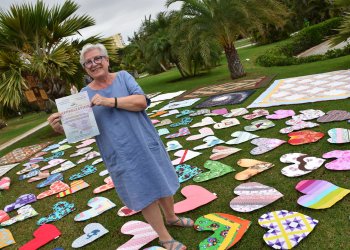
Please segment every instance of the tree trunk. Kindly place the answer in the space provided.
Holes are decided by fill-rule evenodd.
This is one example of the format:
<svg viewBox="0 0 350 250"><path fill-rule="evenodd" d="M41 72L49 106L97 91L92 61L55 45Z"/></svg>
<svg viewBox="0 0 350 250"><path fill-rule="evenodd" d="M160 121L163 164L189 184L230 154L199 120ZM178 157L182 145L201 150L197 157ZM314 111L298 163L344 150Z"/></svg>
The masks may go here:
<svg viewBox="0 0 350 250"><path fill-rule="evenodd" d="M167 70L165 66L160 62L159 63L164 72L168 71Z"/></svg>
<svg viewBox="0 0 350 250"><path fill-rule="evenodd" d="M183 78L185 78L186 77L179 62L174 62L182 77Z"/></svg>
<svg viewBox="0 0 350 250"><path fill-rule="evenodd" d="M241 77L245 75L245 72L238 55L237 51L233 45L224 48L226 57L227 58L228 66L230 73L231 79L236 79Z"/></svg>

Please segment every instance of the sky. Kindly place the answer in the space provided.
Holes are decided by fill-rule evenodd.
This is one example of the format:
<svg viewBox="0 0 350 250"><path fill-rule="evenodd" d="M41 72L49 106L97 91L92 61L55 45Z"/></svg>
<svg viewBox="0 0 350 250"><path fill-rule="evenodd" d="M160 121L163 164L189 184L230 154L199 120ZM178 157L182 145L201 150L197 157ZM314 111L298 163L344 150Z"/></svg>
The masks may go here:
<svg viewBox="0 0 350 250"><path fill-rule="evenodd" d="M95 19L95 25L86 29L80 30L80 32L84 38L94 35L99 35L103 37L108 37L121 32L124 42L127 42L127 37L132 37L134 32L138 30L145 16L152 15L152 19L159 12L179 9L182 3L174 3L168 8L165 7L165 0L74 0L80 7L77 13L80 14L87 14ZM0 9L8 11L11 4L31 3L35 3L37 0L0 0ZM56 4L63 4L65 0L44 0L45 4L52 6Z"/></svg>

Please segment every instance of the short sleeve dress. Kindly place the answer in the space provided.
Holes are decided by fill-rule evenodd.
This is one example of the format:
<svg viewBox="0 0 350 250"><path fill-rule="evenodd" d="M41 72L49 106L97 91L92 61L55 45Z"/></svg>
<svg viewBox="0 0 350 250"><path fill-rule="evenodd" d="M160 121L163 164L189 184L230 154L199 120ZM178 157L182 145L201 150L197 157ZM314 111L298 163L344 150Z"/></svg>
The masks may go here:
<svg viewBox="0 0 350 250"><path fill-rule="evenodd" d="M174 195L179 187L179 183L177 175L166 150L158 134L147 115L145 111L135 112L107 107L99 106L94 106L93 110L100 133L100 135L96 136L96 141L105 165L109 172L119 196L125 205L131 209L136 210L141 210L160 198ZM119 71L112 84L104 89L98 90L94 90L87 86L80 91L87 91L90 99L96 94L106 97L123 97L131 95L143 95L144 93L132 76L127 71Z"/></svg>

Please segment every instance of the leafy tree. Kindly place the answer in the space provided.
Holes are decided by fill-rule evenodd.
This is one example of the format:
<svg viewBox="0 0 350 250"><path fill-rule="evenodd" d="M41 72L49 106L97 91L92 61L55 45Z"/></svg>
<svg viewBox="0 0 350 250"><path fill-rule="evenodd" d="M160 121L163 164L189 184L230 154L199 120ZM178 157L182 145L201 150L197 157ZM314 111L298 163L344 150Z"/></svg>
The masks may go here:
<svg viewBox="0 0 350 250"><path fill-rule="evenodd" d="M342 25L341 25L339 30L339 34L333 37L332 42L333 45L336 45L342 42L347 40L350 36L350 11L349 13L350 5L350 0L336 0L336 4L341 7L343 7L346 12Z"/></svg>
<svg viewBox="0 0 350 250"><path fill-rule="evenodd" d="M276 0L252 0L248 1L244 0L167 0L166 5L168 6L176 2L183 2L181 12L184 18L191 19L193 24L192 28L207 34L207 37L213 37L225 52L231 77L233 79L246 75L241 63L236 49L233 43L240 37L247 37L253 29L257 29L259 32L263 32L264 25L271 24L278 26L283 26L287 16L287 11L284 5Z"/></svg>
<svg viewBox="0 0 350 250"><path fill-rule="evenodd" d="M64 94L66 85L71 82L81 82L83 76L81 70L79 70L79 50L87 43L102 42L101 38L94 36L84 40L70 38L75 35L80 35L79 30L94 25L94 19L86 15L79 16L75 14L79 6L71 0L67 0L61 5L56 5L49 9L41 0L37 2L33 5L28 3L22 4L13 4L8 11L0 10L0 106L7 107L14 109L18 108L23 98L23 90L28 89L28 78L34 79L37 86L43 86L51 97L58 97ZM112 51L112 45L111 40L106 39L105 42L108 48Z"/></svg>

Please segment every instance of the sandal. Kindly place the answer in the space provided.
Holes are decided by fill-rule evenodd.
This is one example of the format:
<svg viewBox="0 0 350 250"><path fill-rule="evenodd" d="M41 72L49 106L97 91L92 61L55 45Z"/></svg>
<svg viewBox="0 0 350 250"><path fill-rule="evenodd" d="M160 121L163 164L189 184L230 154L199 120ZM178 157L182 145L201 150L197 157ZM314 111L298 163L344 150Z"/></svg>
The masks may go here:
<svg viewBox="0 0 350 250"><path fill-rule="evenodd" d="M171 226L189 227L192 227L194 225L194 221L193 223L192 219L183 217L178 217L178 219L172 222L168 222L167 220L166 225Z"/></svg>
<svg viewBox="0 0 350 250"><path fill-rule="evenodd" d="M170 244L170 246L169 250L186 250L187 248L180 242L176 240L173 239L168 241L163 241L159 240L159 245L162 247L166 248L165 246L166 244ZM177 247L176 245L177 243Z"/></svg>

